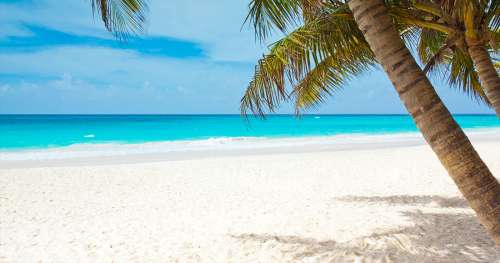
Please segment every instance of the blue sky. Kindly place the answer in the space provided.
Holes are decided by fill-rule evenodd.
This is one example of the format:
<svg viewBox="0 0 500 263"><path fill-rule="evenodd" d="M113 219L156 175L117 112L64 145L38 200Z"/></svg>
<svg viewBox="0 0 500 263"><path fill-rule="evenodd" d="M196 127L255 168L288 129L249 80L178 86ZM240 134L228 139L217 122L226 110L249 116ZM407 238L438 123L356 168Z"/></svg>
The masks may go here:
<svg viewBox="0 0 500 263"><path fill-rule="evenodd" d="M255 61L266 51L266 46L255 41L251 29L242 26L249 0L195 0L171 1L149 0L150 11L146 35L131 39L126 43L117 42L92 15L90 4L88 0L67 0L62 5L60 0L20 0L16 1L0 0L0 113L217 113L238 113L239 101L252 75ZM375 70L364 74L346 84L345 88L311 113L406 113L386 76L380 71ZM434 83L445 103L453 113L493 113L489 109L455 90L448 88L444 81L435 78ZM289 105L283 105L280 113L294 112Z"/></svg>

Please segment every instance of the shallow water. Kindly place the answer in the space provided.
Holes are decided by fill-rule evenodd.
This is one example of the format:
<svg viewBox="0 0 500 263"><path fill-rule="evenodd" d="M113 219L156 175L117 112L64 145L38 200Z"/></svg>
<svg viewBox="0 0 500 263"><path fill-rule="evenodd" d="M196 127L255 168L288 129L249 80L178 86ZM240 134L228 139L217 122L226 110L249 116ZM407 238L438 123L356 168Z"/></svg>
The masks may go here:
<svg viewBox="0 0 500 263"><path fill-rule="evenodd" d="M408 115L305 115L298 118L292 115L273 115L264 120L250 118L248 122L239 115L0 115L0 149L7 150L11 149L42 148L62 146L85 143L136 143L185 140L196 140L241 137L288 137L321 136L345 134L388 134L418 131ZM455 115L455 118L464 129L500 127L500 121L493 115Z"/></svg>

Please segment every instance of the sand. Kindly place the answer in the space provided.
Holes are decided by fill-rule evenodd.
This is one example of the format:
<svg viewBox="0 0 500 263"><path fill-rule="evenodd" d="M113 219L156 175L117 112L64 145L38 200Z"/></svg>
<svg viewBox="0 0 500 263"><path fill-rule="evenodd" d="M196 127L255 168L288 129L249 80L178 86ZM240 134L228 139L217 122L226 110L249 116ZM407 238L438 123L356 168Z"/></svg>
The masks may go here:
<svg viewBox="0 0 500 263"><path fill-rule="evenodd" d="M59 165L38 163L37 167L24 168L3 166L0 170L0 262L224 262L500 262L500 251L489 238L428 146L421 143L415 145L336 150L267 152L227 155L209 155L202 158L174 159L154 162L142 161L129 164L123 162L104 164L82 163L60 160ZM500 140L475 140L475 147L495 175L500 175Z"/></svg>

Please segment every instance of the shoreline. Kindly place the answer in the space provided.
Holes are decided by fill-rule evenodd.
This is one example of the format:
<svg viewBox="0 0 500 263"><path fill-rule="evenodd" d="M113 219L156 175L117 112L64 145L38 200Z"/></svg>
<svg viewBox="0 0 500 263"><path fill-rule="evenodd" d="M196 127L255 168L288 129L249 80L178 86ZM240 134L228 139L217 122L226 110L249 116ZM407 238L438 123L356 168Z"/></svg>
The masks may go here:
<svg viewBox="0 0 500 263"><path fill-rule="evenodd" d="M78 144L60 147L28 149L0 150L0 169L6 169L32 167L77 166L153 162L200 159L214 157L300 153L380 149L426 145L423 138L419 132L405 132L401 133L367 134L344 134L325 136L275 137L228 137L193 140L168 141L137 143L100 143ZM476 128L465 131L472 142L495 141L500 141L500 128Z"/></svg>

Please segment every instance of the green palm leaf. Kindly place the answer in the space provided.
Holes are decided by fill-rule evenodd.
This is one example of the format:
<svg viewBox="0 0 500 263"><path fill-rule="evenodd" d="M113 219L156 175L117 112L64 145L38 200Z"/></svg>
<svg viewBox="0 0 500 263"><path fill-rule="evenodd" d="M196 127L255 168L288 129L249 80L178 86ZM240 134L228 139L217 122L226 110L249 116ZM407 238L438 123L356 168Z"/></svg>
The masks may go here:
<svg viewBox="0 0 500 263"><path fill-rule="evenodd" d="M241 110L244 115L248 110L262 116L266 110L275 111L280 102L293 100L297 113L301 109L315 106L337 90L341 88L345 81L376 63L373 54L353 20L351 12L345 3L333 0L253 0L250 5L250 12L247 18L254 26L257 37L262 40L269 36L273 28L287 35L272 45L269 54L264 56L256 66L254 78L250 83L241 101ZM490 39L489 50L495 53L500 37L497 28L500 23L498 19L498 0L444 0L438 3L433 1L415 1L385 0L399 32L408 45L417 49L420 58L429 74L444 74L450 85L483 102L487 101L465 44L465 33L452 27L449 21L463 23L464 27L474 27L478 24L485 23L489 25Z"/></svg>
<svg viewBox="0 0 500 263"><path fill-rule="evenodd" d="M453 53L449 56L444 59L446 61L442 64L446 67L449 74L447 73L450 86L455 87L467 94L471 97L483 102L489 104L483 89L482 89L477 72L474 69L473 62L469 55L464 52L460 49L453 49Z"/></svg>
<svg viewBox="0 0 500 263"><path fill-rule="evenodd" d="M241 101L241 110L244 115L249 110L258 115L262 116L265 110L274 111L280 102L287 101L291 96L295 97L297 110L314 105L312 98L319 99L326 95L330 94L329 90L339 88L342 82L363 69L373 64L375 60L372 53L352 18L345 8L339 8L332 14L323 14L319 17L306 23L272 45L270 53L260 60L256 68L254 77ZM286 83L292 87L291 91L287 90Z"/></svg>
<svg viewBox="0 0 500 263"><path fill-rule="evenodd" d="M252 0L249 5L249 12L245 20L245 23L249 22L253 25L257 37L262 40L270 36L273 29L277 29L283 32L286 32L287 28L295 26L299 23L301 11L301 0Z"/></svg>
<svg viewBox="0 0 500 263"><path fill-rule="evenodd" d="M299 114L301 109L304 109L315 106L320 103L324 102L327 96L333 95L334 92L342 88L347 80L357 75L364 70L368 69L371 65L375 64L375 60L362 56L361 56L356 59L351 58L347 59L343 59L338 56L333 55L320 62L310 71L302 79L298 84L296 84L291 95L295 98L295 106L296 114Z"/></svg>
<svg viewBox="0 0 500 263"><path fill-rule="evenodd" d="M145 0L91 0L93 12L99 14L107 30L113 33L118 39L123 39L130 35L141 33L143 32L146 20L145 14L148 9Z"/></svg>

